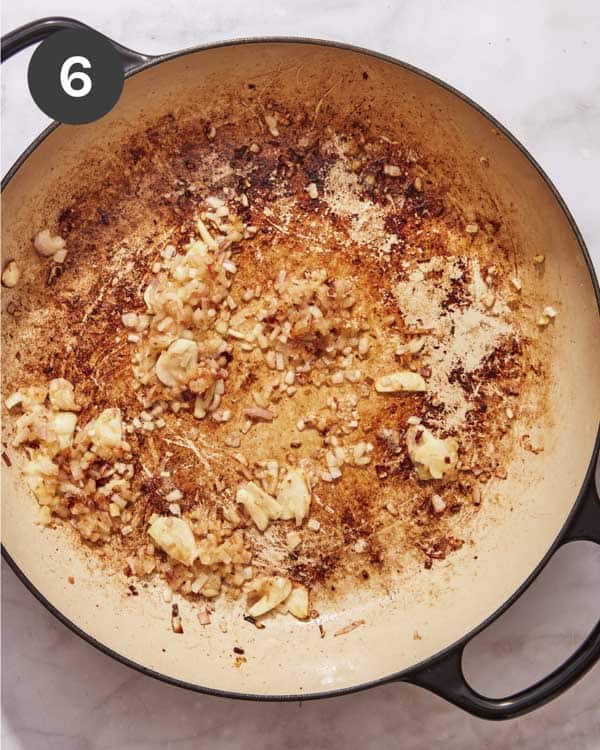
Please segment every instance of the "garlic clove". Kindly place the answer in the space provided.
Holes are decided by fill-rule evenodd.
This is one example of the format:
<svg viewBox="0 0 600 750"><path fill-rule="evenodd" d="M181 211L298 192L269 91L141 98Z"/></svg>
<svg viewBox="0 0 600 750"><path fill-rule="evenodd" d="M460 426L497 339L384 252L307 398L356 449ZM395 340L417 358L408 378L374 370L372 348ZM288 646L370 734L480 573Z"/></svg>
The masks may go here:
<svg viewBox="0 0 600 750"><path fill-rule="evenodd" d="M403 370L379 377L375 382L375 388L377 392L382 393L411 392L422 392L427 390L427 384L423 377L418 373L413 372L409 370Z"/></svg>

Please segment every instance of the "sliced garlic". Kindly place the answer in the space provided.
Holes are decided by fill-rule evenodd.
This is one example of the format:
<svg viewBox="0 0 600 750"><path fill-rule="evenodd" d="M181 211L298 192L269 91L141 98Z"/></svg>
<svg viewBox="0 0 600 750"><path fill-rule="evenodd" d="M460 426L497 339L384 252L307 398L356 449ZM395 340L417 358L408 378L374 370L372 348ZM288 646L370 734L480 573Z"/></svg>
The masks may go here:
<svg viewBox="0 0 600 750"><path fill-rule="evenodd" d="M67 380L63 378L57 378L50 381L48 389L50 402L53 408L62 411L78 411L79 409L74 398L74 389L72 384Z"/></svg>
<svg viewBox="0 0 600 750"><path fill-rule="evenodd" d="M239 488L236 495L236 501L244 507L259 530L264 531L268 526L270 521L280 518L281 510L281 506L277 500L265 492L257 485L253 482L248 482L247 484Z"/></svg>
<svg viewBox="0 0 600 750"><path fill-rule="evenodd" d="M270 133L274 137L279 137L279 131L277 127L278 119L276 114L266 114L264 118Z"/></svg>
<svg viewBox="0 0 600 750"><path fill-rule="evenodd" d="M91 440L98 454L104 458L110 458L114 452L120 449L122 441L122 422L120 409L116 408L110 408L104 410L88 428Z"/></svg>
<svg viewBox="0 0 600 750"><path fill-rule="evenodd" d="M291 593L283 603L282 607L288 612L298 619L303 620L308 618L309 614L309 594L308 590L304 585L297 584L292 587Z"/></svg>
<svg viewBox="0 0 600 750"><path fill-rule="evenodd" d="M42 506L37 509L37 514L36 525L49 526L52 522L52 515L48 506Z"/></svg>
<svg viewBox="0 0 600 750"><path fill-rule="evenodd" d="M408 343L407 348L408 352L412 354L416 354L420 352L423 348L425 343L425 338L421 336L422 337L416 337L411 339Z"/></svg>
<svg viewBox="0 0 600 750"><path fill-rule="evenodd" d="M49 415L48 420L49 426L53 429L57 436L60 450L64 450L72 445L73 436L77 420L77 415L71 412L66 411L64 412L57 412Z"/></svg>
<svg viewBox="0 0 600 750"><path fill-rule="evenodd" d="M25 472L26 476L36 476L53 477L58 475L58 467L45 452L39 450L33 452L29 461L25 467Z"/></svg>
<svg viewBox="0 0 600 750"><path fill-rule="evenodd" d="M412 355L419 353L424 348L425 342L425 338L421 336L411 338L407 344L399 345L394 353L399 357L409 354Z"/></svg>
<svg viewBox="0 0 600 750"><path fill-rule="evenodd" d="M21 275L20 268L14 260L10 260L6 265L2 273L1 281L4 286L8 288L13 288L18 284Z"/></svg>
<svg viewBox="0 0 600 750"><path fill-rule="evenodd" d="M19 392L14 392L8 396L5 400L5 405L8 410L10 410L21 403L22 403L23 399L23 395Z"/></svg>
<svg viewBox="0 0 600 750"><path fill-rule="evenodd" d="M256 579L251 584L249 589L248 602L249 606L246 612L252 617L259 617L269 612L287 599L290 594L292 589L292 585L289 579L279 576L270 577L264 576ZM254 602L250 605L250 601Z"/></svg>
<svg viewBox="0 0 600 750"><path fill-rule="evenodd" d="M20 404L24 411L28 411L37 405L43 404L46 399L48 392L45 386L29 386L11 394L6 398L5 403L7 409L11 409Z"/></svg>
<svg viewBox="0 0 600 750"><path fill-rule="evenodd" d="M59 501L56 495L58 470L58 466L51 459L49 455L45 452L40 450L32 452L30 459L26 464L24 468L25 479L30 489L35 495L40 506L46 506L53 507L57 505Z"/></svg>
<svg viewBox="0 0 600 750"><path fill-rule="evenodd" d="M149 527L148 532L154 543L162 549L171 557L187 566L191 566L199 554L192 530L185 519L174 516L157 517Z"/></svg>
<svg viewBox="0 0 600 750"><path fill-rule="evenodd" d="M301 469L290 468L281 481L276 501L280 504L281 508L279 519L288 520L294 518L297 526L301 525L302 521L306 516L310 508L311 498L311 493L306 476Z"/></svg>
<svg viewBox="0 0 600 750"><path fill-rule="evenodd" d="M415 468L420 479L424 480L435 479L440 479L455 467L458 459L458 446L456 441L452 438L441 439L434 436L431 431L421 425L417 426L412 426L407 430L406 439L409 456Z"/></svg>
<svg viewBox="0 0 600 750"><path fill-rule="evenodd" d="M420 374L407 370L403 370L386 375L379 378L375 381L375 387L377 392L384 393L407 392L421 392L427 390L427 385L425 380Z"/></svg>
<svg viewBox="0 0 600 750"><path fill-rule="evenodd" d="M34 239L34 247L39 254L45 257L49 257L54 255L65 248L65 240L59 236L51 236L49 230L45 229L37 234Z"/></svg>
<svg viewBox="0 0 600 750"><path fill-rule="evenodd" d="M162 352L157 361L155 368L156 375L163 384L169 387L176 387L185 384L196 375L198 363L198 346L196 342L191 340L181 338L174 341L167 350Z"/></svg>
<svg viewBox="0 0 600 750"><path fill-rule="evenodd" d="M496 299L494 292L490 291L483 295L482 300L483 305L486 309L490 309L494 306Z"/></svg>

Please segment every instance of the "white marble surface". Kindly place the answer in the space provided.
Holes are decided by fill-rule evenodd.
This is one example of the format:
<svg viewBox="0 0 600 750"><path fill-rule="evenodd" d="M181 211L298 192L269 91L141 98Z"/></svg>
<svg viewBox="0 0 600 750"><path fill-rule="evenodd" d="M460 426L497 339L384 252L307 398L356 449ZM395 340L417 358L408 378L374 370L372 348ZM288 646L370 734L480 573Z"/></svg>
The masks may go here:
<svg viewBox="0 0 600 750"><path fill-rule="evenodd" d="M600 170L600 7L596 0L503 0L413 0L394 3L375 0L306 0L302 3L285 0L273 4L236 0L164 0L160 4L142 0L86 2L79 0L11 0L2 6L3 32L42 15L76 16L125 44L145 52L158 53L213 40L251 35L292 34L338 39L373 48L407 60L447 80L489 109L527 145L556 183L573 212L596 261L600 266L600 213L598 209L598 174ZM345 698L302 704L249 704L194 695L152 680L117 664L70 633L45 610L4 566L2 574L2 747L6 750L128 750L261 747L265 750L284 747L404 749L454 747L464 750L508 748L590 750L600 749L600 668L596 669L558 700L530 715L501 726L476 720L420 689L403 685L390 685ZM600 550L589 543L564 548L515 607L468 648L466 670L475 688L497 694L521 688L545 673L578 644L600 614ZM2 67L2 172L47 122L30 99L25 84L29 53L25 51Z"/></svg>

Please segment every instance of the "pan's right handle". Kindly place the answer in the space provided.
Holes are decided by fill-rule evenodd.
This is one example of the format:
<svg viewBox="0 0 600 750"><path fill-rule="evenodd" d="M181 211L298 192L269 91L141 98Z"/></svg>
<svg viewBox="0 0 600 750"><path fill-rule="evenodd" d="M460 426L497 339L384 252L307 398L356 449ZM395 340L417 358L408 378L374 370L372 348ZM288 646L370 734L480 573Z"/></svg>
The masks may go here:
<svg viewBox="0 0 600 750"><path fill-rule="evenodd" d="M553 671L533 685L513 695L503 698L492 698L484 696L472 688L465 677L462 666L464 643L446 653L402 679L425 688L480 718L498 720L515 718L535 709L557 696L572 685L600 660L600 621L598 621L592 631L575 652ZM586 540L600 544L600 456L596 464L587 476L584 491L557 547L573 541Z"/></svg>
<svg viewBox="0 0 600 750"><path fill-rule="evenodd" d="M1 61L3 62L18 52L33 44L42 41L55 32L66 30L74 30L97 31L78 20L66 17L48 17L31 22L8 33L1 38ZM125 74L129 74L155 58L145 55L125 47L109 39L109 40L121 57Z"/></svg>
<svg viewBox="0 0 600 750"><path fill-rule="evenodd" d="M600 545L600 453L594 471L588 483L585 496L567 529L561 543L567 543L571 541L594 541Z"/></svg>

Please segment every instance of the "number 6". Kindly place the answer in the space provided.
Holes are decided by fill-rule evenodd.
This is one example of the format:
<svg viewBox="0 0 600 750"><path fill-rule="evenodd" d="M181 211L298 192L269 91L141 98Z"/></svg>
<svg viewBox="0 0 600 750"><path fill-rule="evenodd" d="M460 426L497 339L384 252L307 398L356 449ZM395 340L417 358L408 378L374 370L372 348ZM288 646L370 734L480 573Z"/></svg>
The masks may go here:
<svg viewBox="0 0 600 750"><path fill-rule="evenodd" d="M61 68L60 75L60 83L62 88L66 94L72 97L80 98L85 96L92 90L92 82L90 76L81 71L70 72L73 65L77 64L86 69L91 69L91 62L86 58L82 56L71 56L65 60ZM76 80L82 83L80 88L74 89L72 83Z"/></svg>

